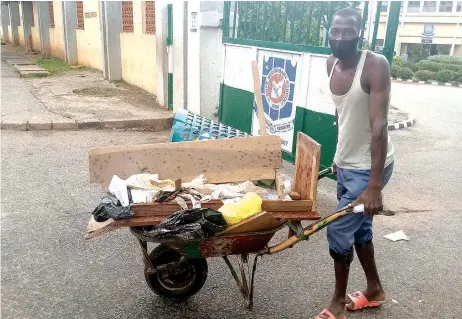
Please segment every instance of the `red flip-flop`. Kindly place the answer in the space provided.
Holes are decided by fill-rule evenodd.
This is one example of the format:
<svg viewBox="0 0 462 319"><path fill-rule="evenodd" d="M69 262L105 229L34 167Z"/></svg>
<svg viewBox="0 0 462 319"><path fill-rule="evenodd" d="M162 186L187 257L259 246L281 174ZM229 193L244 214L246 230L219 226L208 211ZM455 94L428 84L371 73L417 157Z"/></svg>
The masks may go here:
<svg viewBox="0 0 462 319"><path fill-rule="evenodd" d="M319 315L314 318L316 319L337 319L328 309L324 309ZM344 314L343 316L338 319L346 319L346 317Z"/></svg>
<svg viewBox="0 0 462 319"><path fill-rule="evenodd" d="M349 305L347 302L346 309L349 311L355 311L366 308L373 308L381 306L382 302L384 301L369 301L360 290L356 292L351 294L346 295L350 298L351 302Z"/></svg>

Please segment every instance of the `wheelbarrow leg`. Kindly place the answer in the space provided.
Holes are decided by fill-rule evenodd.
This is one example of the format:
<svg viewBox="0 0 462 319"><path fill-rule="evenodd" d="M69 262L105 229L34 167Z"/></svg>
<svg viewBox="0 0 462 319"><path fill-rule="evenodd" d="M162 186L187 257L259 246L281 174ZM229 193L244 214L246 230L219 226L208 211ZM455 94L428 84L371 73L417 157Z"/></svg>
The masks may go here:
<svg viewBox="0 0 462 319"><path fill-rule="evenodd" d="M245 307L250 310L253 308L253 304L254 280L256 270L258 255L255 256L254 261L252 267L252 273L250 270L248 260L248 254L242 254L241 257L241 262L239 262L239 266L241 274L241 279L238 275L227 256L222 256L238 286L241 293L244 298L245 302ZM246 275L244 264L247 265L248 271L247 269L248 275ZM250 283L250 288L249 285L249 281Z"/></svg>
<svg viewBox="0 0 462 319"><path fill-rule="evenodd" d="M145 264L148 275L155 272L155 268L151 260L147 251L147 242L142 240L138 239L138 241L141 247L143 254L143 260Z"/></svg>

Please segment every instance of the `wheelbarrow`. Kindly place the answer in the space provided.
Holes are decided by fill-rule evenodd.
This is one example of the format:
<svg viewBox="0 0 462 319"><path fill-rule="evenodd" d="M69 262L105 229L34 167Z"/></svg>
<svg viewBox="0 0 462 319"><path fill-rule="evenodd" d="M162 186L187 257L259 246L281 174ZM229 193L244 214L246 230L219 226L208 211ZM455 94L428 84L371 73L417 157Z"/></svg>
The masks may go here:
<svg viewBox="0 0 462 319"><path fill-rule="evenodd" d="M184 142L151 144L94 149L89 151L89 164L90 182L107 186L114 174L125 180L133 174L146 173L159 174L160 178L165 179L189 181L204 173L209 183L215 184L248 181L273 181L279 200L263 200L262 209L278 222L273 228L259 228L232 234L223 234L203 240L182 241L178 240L155 240L146 236L138 227L157 225L169 217L172 213L181 209L177 203L161 203L131 204L134 217L113 221L84 236L89 239L119 228L128 227L137 239L142 249L147 283L154 292L167 298L182 299L190 297L199 291L207 278L207 257L222 257L229 268L245 300L246 307L250 309L253 303L254 277L259 257L279 252L307 238L341 216L353 212L354 208L346 207L322 219L316 210L317 181L332 172L329 168L320 172L320 144L299 131L297 138L297 144L293 188L300 196L300 200L284 201L285 194L284 185L280 171L282 164L281 139L277 136L257 136L227 139L201 140ZM289 228L288 239L272 247L267 246L275 233L285 227ZM221 201L202 203L202 207L217 209L222 205ZM240 256L237 271L232 265L229 259L230 254ZM317 221L304 229L301 221ZM148 250L148 242L161 244L152 250ZM253 262L249 264L249 254L254 254Z"/></svg>
<svg viewBox="0 0 462 319"><path fill-rule="evenodd" d="M302 229L301 223L296 221L285 222L279 227L272 230L217 236L202 240L196 240L188 241L151 239L136 227L129 228L137 239L143 252L143 260L145 264L144 275L150 289L157 294L164 297L177 300L185 299L194 295L201 289L207 278L208 268L206 259L212 257L222 257L230 271L244 299L246 308L251 310L253 306L254 286L255 274L259 257L278 253L301 241L306 240L313 234L319 231L334 221L349 213L359 213L364 212L364 206L360 205L356 207L346 207ZM284 241L270 247L267 245L275 233L285 227L289 227L295 234ZM236 270L229 259L231 255L241 256L238 265L240 269ZM333 169L329 168L319 173L319 179L331 173ZM159 245L150 252L148 252L148 242L159 243ZM253 262L249 263L250 254L254 254Z"/></svg>

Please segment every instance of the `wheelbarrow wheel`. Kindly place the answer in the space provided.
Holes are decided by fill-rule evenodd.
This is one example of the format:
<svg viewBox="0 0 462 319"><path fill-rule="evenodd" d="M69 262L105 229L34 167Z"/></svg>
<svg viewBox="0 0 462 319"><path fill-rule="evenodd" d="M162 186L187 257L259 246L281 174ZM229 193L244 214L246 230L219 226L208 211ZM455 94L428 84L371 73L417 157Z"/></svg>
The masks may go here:
<svg viewBox="0 0 462 319"><path fill-rule="evenodd" d="M176 266L160 270L155 273L148 273L146 266L145 269L145 277L148 284L152 291L161 296L171 299L181 300L189 298L198 292L204 284L207 278L208 270L206 259L201 258L197 259L185 259ZM170 263L179 262L182 255L164 245L158 245L149 255L154 267L156 267Z"/></svg>

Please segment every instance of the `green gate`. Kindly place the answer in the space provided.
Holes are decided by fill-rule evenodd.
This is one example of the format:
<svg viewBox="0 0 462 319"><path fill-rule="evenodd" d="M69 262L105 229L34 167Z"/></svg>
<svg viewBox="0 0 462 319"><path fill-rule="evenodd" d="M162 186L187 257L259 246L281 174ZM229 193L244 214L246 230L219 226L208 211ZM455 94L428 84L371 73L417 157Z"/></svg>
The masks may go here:
<svg viewBox="0 0 462 319"><path fill-rule="evenodd" d="M363 28L368 18L369 2L349 1L226 1L224 5L223 28L223 42L225 47L224 70L220 91L219 119L223 123L250 133L255 122L253 86L250 62L255 59L259 60L264 104L267 98L265 113L271 133L280 135L283 142L283 158L293 163L295 155L296 132L302 131L322 144L321 167L330 166L335 152L336 144L336 134L334 110L329 97L325 94L321 81L327 83L325 61L331 53L327 40L332 14L343 7L354 7L362 12ZM385 42L383 53L391 63L398 24L400 2L391 2ZM381 5L379 0L376 12L374 34L371 43L361 40L362 48L374 47ZM281 110L270 107L272 102L282 106ZM271 71L265 75L265 69L279 69L279 74ZM277 95L278 89L283 91L281 99Z"/></svg>

